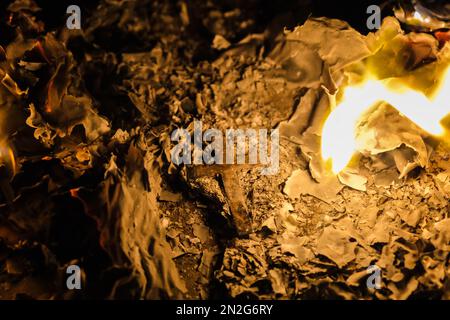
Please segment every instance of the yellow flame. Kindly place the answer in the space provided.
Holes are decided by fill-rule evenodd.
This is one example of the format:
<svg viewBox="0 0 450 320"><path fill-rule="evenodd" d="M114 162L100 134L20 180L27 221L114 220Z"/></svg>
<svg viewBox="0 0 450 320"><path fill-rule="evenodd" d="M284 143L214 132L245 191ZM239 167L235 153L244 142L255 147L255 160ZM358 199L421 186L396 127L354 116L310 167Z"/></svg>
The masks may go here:
<svg viewBox="0 0 450 320"><path fill-rule="evenodd" d="M389 81L369 80L358 86L346 87L344 94L343 101L333 110L325 121L322 133L322 156L325 161L331 161L333 173L339 173L349 162L353 155L357 150L355 135L356 126L362 114L376 103L384 100L420 127L433 135L441 135L445 132L441 122L444 117L450 113L450 67L444 74L443 81L433 97L429 98L422 93L408 88L393 88Z"/></svg>

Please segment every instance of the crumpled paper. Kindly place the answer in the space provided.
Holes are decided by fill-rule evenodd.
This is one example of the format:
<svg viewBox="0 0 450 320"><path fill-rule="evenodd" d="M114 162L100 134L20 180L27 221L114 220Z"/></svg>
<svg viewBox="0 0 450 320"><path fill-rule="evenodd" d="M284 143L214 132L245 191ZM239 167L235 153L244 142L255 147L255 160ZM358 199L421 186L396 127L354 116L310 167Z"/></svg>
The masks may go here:
<svg viewBox="0 0 450 320"><path fill-rule="evenodd" d="M392 18L387 18L379 31L363 37L338 23L312 19L286 36L286 44L274 51L282 65L289 64L290 73L297 72L298 79L286 77L306 90L290 119L279 125L281 134L301 145L302 151L309 160L309 168L311 175L319 185L329 181L320 153L320 141L321 127L329 110L339 99L339 87L361 79L368 71L379 78L397 77L395 81L403 83L414 89L429 93L448 62L449 56L448 44L439 50L437 39L425 34L404 34L398 22ZM383 162L384 166L380 171L372 174L378 175L374 183L391 184L394 180L403 178L416 167L426 167L433 148L429 141L429 135L400 114L385 102L363 115L356 130L355 135L359 151L363 156L372 157L374 162ZM368 177L355 166L345 169L338 175L340 183L363 192L367 189ZM301 55L303 51L296 48L305 47L316 55L310 54ZM392 175L391 167L397 168L398 176ZM352 47L352 55L348 54L347 47ZM313 69L304 71L303 64ZM293 179L299 175L293 175L288 182L291 184ZM313 74L314 81L306 77ZM340 143L336 132L336 143ZM320 65L329 67L320 69Z"/></svg>

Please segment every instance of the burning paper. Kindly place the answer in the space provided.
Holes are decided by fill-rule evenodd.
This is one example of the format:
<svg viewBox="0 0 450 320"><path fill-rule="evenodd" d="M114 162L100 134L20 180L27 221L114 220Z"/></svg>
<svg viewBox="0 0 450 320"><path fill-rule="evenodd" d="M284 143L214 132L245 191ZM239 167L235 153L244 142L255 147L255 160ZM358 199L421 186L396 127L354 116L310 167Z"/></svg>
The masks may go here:
<svg viewBox="0 0 450 320"><path fill-rule="evenodd" d="M343 92L336 106L331 106L331 112L323 125L321 150L323 159L330 162L333 172L338 173L348 164L355 152L374 154L391 150L390 148L383 149L375 126L371 136L360 130L370 113L382 106L382 102L387 103L398 111L402 116L433 136L442 137L445 132L442 121L450 111L449 95L450 91L449 45L440 50L440 52L436 62L408 73L402 71L406 66L399 64L395 55L385 56L385 52L375 52L374 57L368 57L366 61L368 71L362 75L363 79L360 83L342 88ZM399 71L392 69L392 75L385 76L381 79L376 78L384 71L378 72L377 76L371 73L370 70L376 68L376 62L381 54L386 59L393 60ZM388 45L399 45L398 37L406 37L400 34L398 36L392 37ZM379 122L376 126L381 129L391 124ZM391 21L387 20L383 26L385 28L392 28ZM394 148L400 147L402 143L408 145L407 140L399 142ZM378 32L380 37L387 32L383 29ZM383 68L380 62L377 68ZM423 80L426 73L428 79ZM407 133L408 127L403 128ZM392 64L388 60L386 65ZM430 79L430 74L435 77Z"/></svg>
<svg viewBox="0 0 450 320"><path fill-rule="evenodd" d="M343 100L331 113L325 122L322 137L322 155L325 160L331 159L333 171L337 173L343 169L357 150L364 150L366 141L356 141L356 132L358 121L360 121L364 112L366 112L378 102L387 102L398 110L402 115L433 135L440 136L444 134L444 129L441 124L444 117L450 113L450 68L444 74L444 80L435 97L431 100L421 93L407 88L393 89L388 81L369 80L359 87L346 87ZM392 84L396 79L390 79Z"/></svg>

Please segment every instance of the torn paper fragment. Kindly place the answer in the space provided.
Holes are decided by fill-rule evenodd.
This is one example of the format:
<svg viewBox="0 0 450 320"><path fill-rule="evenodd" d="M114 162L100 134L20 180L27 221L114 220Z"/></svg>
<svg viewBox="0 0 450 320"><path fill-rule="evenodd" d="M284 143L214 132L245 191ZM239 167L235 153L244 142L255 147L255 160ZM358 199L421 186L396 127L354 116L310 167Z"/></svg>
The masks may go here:
<svg viewBox="0 0 450 320"><path fill-rule="evenodd" d="M337 199L336 197L343 187L343 186L339 181L336 176L329 176L323 179L323 181L319 183L313 180L307 171L300 169L293 171L293 172L286 182L283 192L287 195L292 199L298 199L302 195L310 195L315 197L325 202L330 203Z"/></svg>

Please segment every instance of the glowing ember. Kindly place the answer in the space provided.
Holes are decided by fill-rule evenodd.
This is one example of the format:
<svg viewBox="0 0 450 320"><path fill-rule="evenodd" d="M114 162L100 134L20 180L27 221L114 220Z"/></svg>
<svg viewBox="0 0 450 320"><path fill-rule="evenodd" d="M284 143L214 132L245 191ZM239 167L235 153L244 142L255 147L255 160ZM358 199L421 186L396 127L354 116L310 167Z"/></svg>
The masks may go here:
<svg viewBox="0 0 450 320"><path fill-rule="evenodd" d="M16 163L13 150L11 149L5 141L0 141L0 165L5 165L8 169L13 176L17 171L16 164Z"/></svg>
<svg viewBox="0 0 450 320"><path fill-rule="evenodd" d="M427 97L422 93L405 87L393 86L392 83L394 79L382 81L378 80L368 80L360 86L346 87L342 102L331 112L324 125L322 135L322 156L325 161L330 162L334 173L340 172L349 162L355 152L359 150L355 136L356 126L362 114L376 103L384 101L388 103L421 128L436 136L442 135L445 131L440 122L450 113L450 68L448 68L438 89L433 97Z"/></svg>

